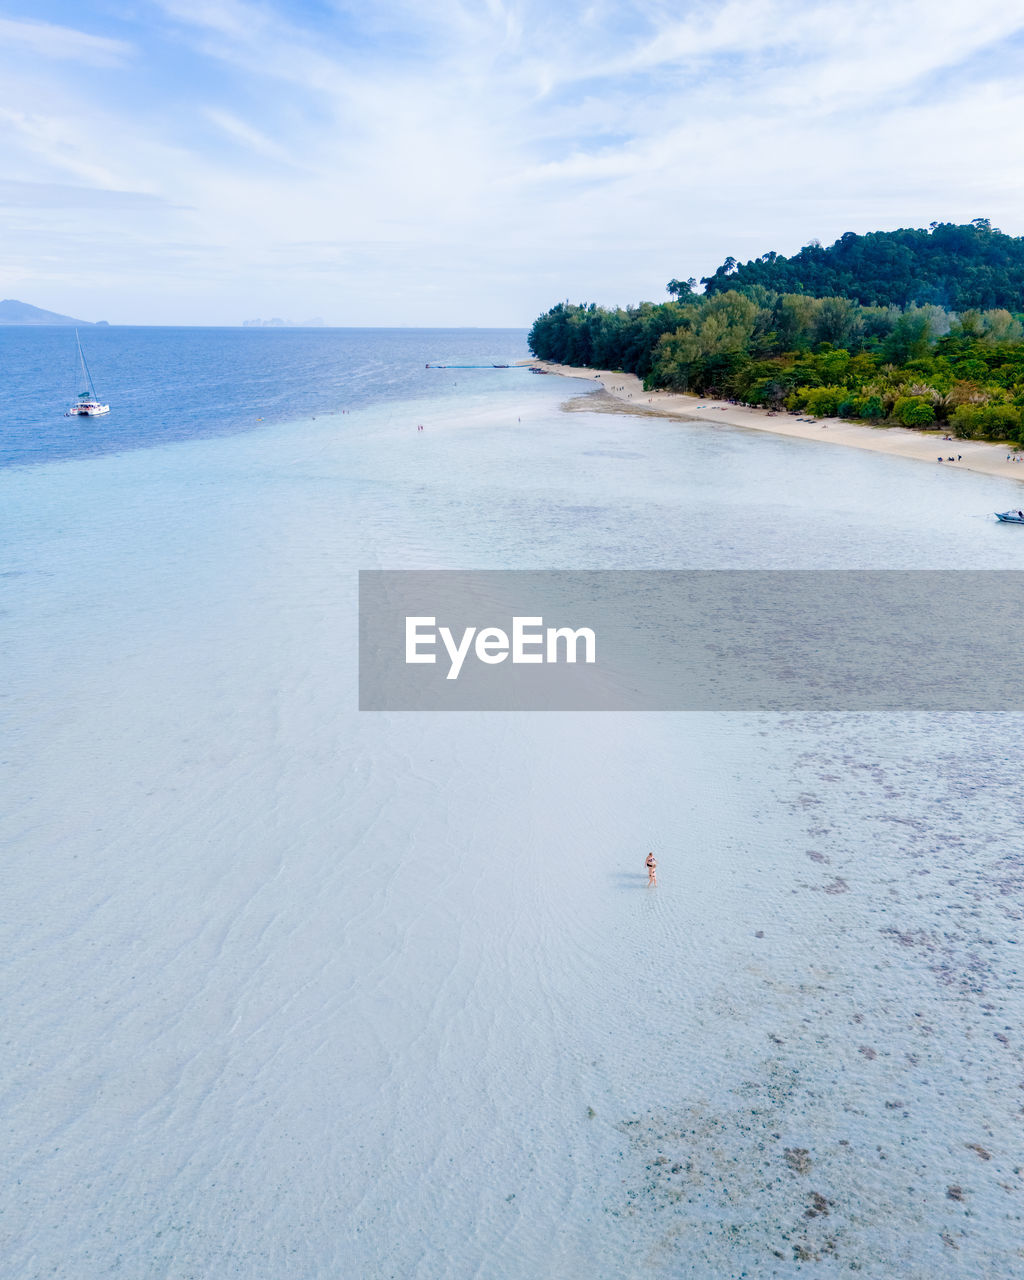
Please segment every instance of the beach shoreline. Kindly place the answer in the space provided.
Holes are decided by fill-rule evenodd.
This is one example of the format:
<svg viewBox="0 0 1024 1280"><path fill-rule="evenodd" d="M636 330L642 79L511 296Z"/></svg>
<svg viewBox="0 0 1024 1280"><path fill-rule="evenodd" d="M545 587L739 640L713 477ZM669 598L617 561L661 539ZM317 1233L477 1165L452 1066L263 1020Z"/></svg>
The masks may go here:
<svg viewBox="0 0 1024 1280"><path fill-rule="evenodd" d="M832 417L807 421L783 409L775 412L714 399L667 391L645 391L639 377L618 371L582 368L538 360L528 362L554 375L600 384L603 390L630 410L689 421L719 423L791 437L852 447L936 464L941 454L942 465L1024 482L1024 464L1008 461L1006 444L960 439L944 440L940 434L898 427L876 427Z"/></svg>

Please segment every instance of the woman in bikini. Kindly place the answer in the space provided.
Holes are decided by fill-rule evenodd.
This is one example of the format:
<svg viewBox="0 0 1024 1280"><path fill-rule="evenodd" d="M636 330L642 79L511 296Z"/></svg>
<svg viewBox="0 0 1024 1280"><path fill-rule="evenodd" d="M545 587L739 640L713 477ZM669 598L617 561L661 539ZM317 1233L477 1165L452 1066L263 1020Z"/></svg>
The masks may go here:
<svg viewBox="0 0 1024 1280"><path fill-rule="evenodd" d="M648 887L657 886L657 880L656 873L657 863L652 851L650 852L645 860L645 864L647 868L649 877L648 882Z"/></svg>

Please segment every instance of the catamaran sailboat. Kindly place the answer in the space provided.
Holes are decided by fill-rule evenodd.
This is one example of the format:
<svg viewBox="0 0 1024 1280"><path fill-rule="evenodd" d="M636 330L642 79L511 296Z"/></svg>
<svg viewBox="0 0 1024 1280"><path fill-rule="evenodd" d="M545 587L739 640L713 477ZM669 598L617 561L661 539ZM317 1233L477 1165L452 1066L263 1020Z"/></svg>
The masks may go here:
<svg viewBox="0 0 1024 1280"><path fill-rule="evenodd" d="M86 388L79 393L76 400L67 410L65 416L98 416L110 412L110 406L99 402L85 359L78 330L76 329L77 350L80 369L79 376L79 383Z"/></svg>

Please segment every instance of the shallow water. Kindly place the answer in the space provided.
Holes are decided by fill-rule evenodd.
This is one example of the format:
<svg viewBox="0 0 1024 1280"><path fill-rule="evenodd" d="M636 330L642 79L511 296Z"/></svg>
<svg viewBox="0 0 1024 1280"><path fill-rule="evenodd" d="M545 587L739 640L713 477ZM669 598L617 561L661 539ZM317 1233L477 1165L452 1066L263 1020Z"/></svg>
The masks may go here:
<svg viewBox="0 0 1024 1280"><path fill-rule="evenodd" d="M413 399L383 396L351 413L10 470L1 477L5 759L3 939L6 1053L0 1075L9 1170L0 1198L9 1276L415 1277L788 1276L1013 1276L1021 1264L1020 717L359 714L355 709L355 574L362 567L1022 567L1024 541L989 514L1017 499L1015 483L725 427L559 409L586 385L507 370L472 380L443 372ZM658 852L660 889L648 892L642 861Z"/></svg>

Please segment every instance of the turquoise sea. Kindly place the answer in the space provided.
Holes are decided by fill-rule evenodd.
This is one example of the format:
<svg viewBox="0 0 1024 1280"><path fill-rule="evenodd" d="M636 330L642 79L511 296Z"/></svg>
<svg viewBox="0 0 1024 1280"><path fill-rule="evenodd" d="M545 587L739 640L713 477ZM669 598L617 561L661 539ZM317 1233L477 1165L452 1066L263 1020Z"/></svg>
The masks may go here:
<svg viewBox="0 0 1024 1280"><path fill-rule="evenodd" d="M5 376L0 483L0 845L3 849L0 1254L4 1279L245 1277L251 1280L626 1277L1009 1277L1021 1272L1020 1080L1024 1079L1022 727L1019 715L361 714L356 709L356 581L359 568L1024 568L1024 530L997 525L991 513L1020 501L1017 483L761 432L618 412L585 383L509 369L426 371L426 362L503 363L526 355L522 331L83 330L83 340L108 419L63 419L73 387L70 330L0 330ZM657 851L660 887L649 893L642 859Z"/></svg>

